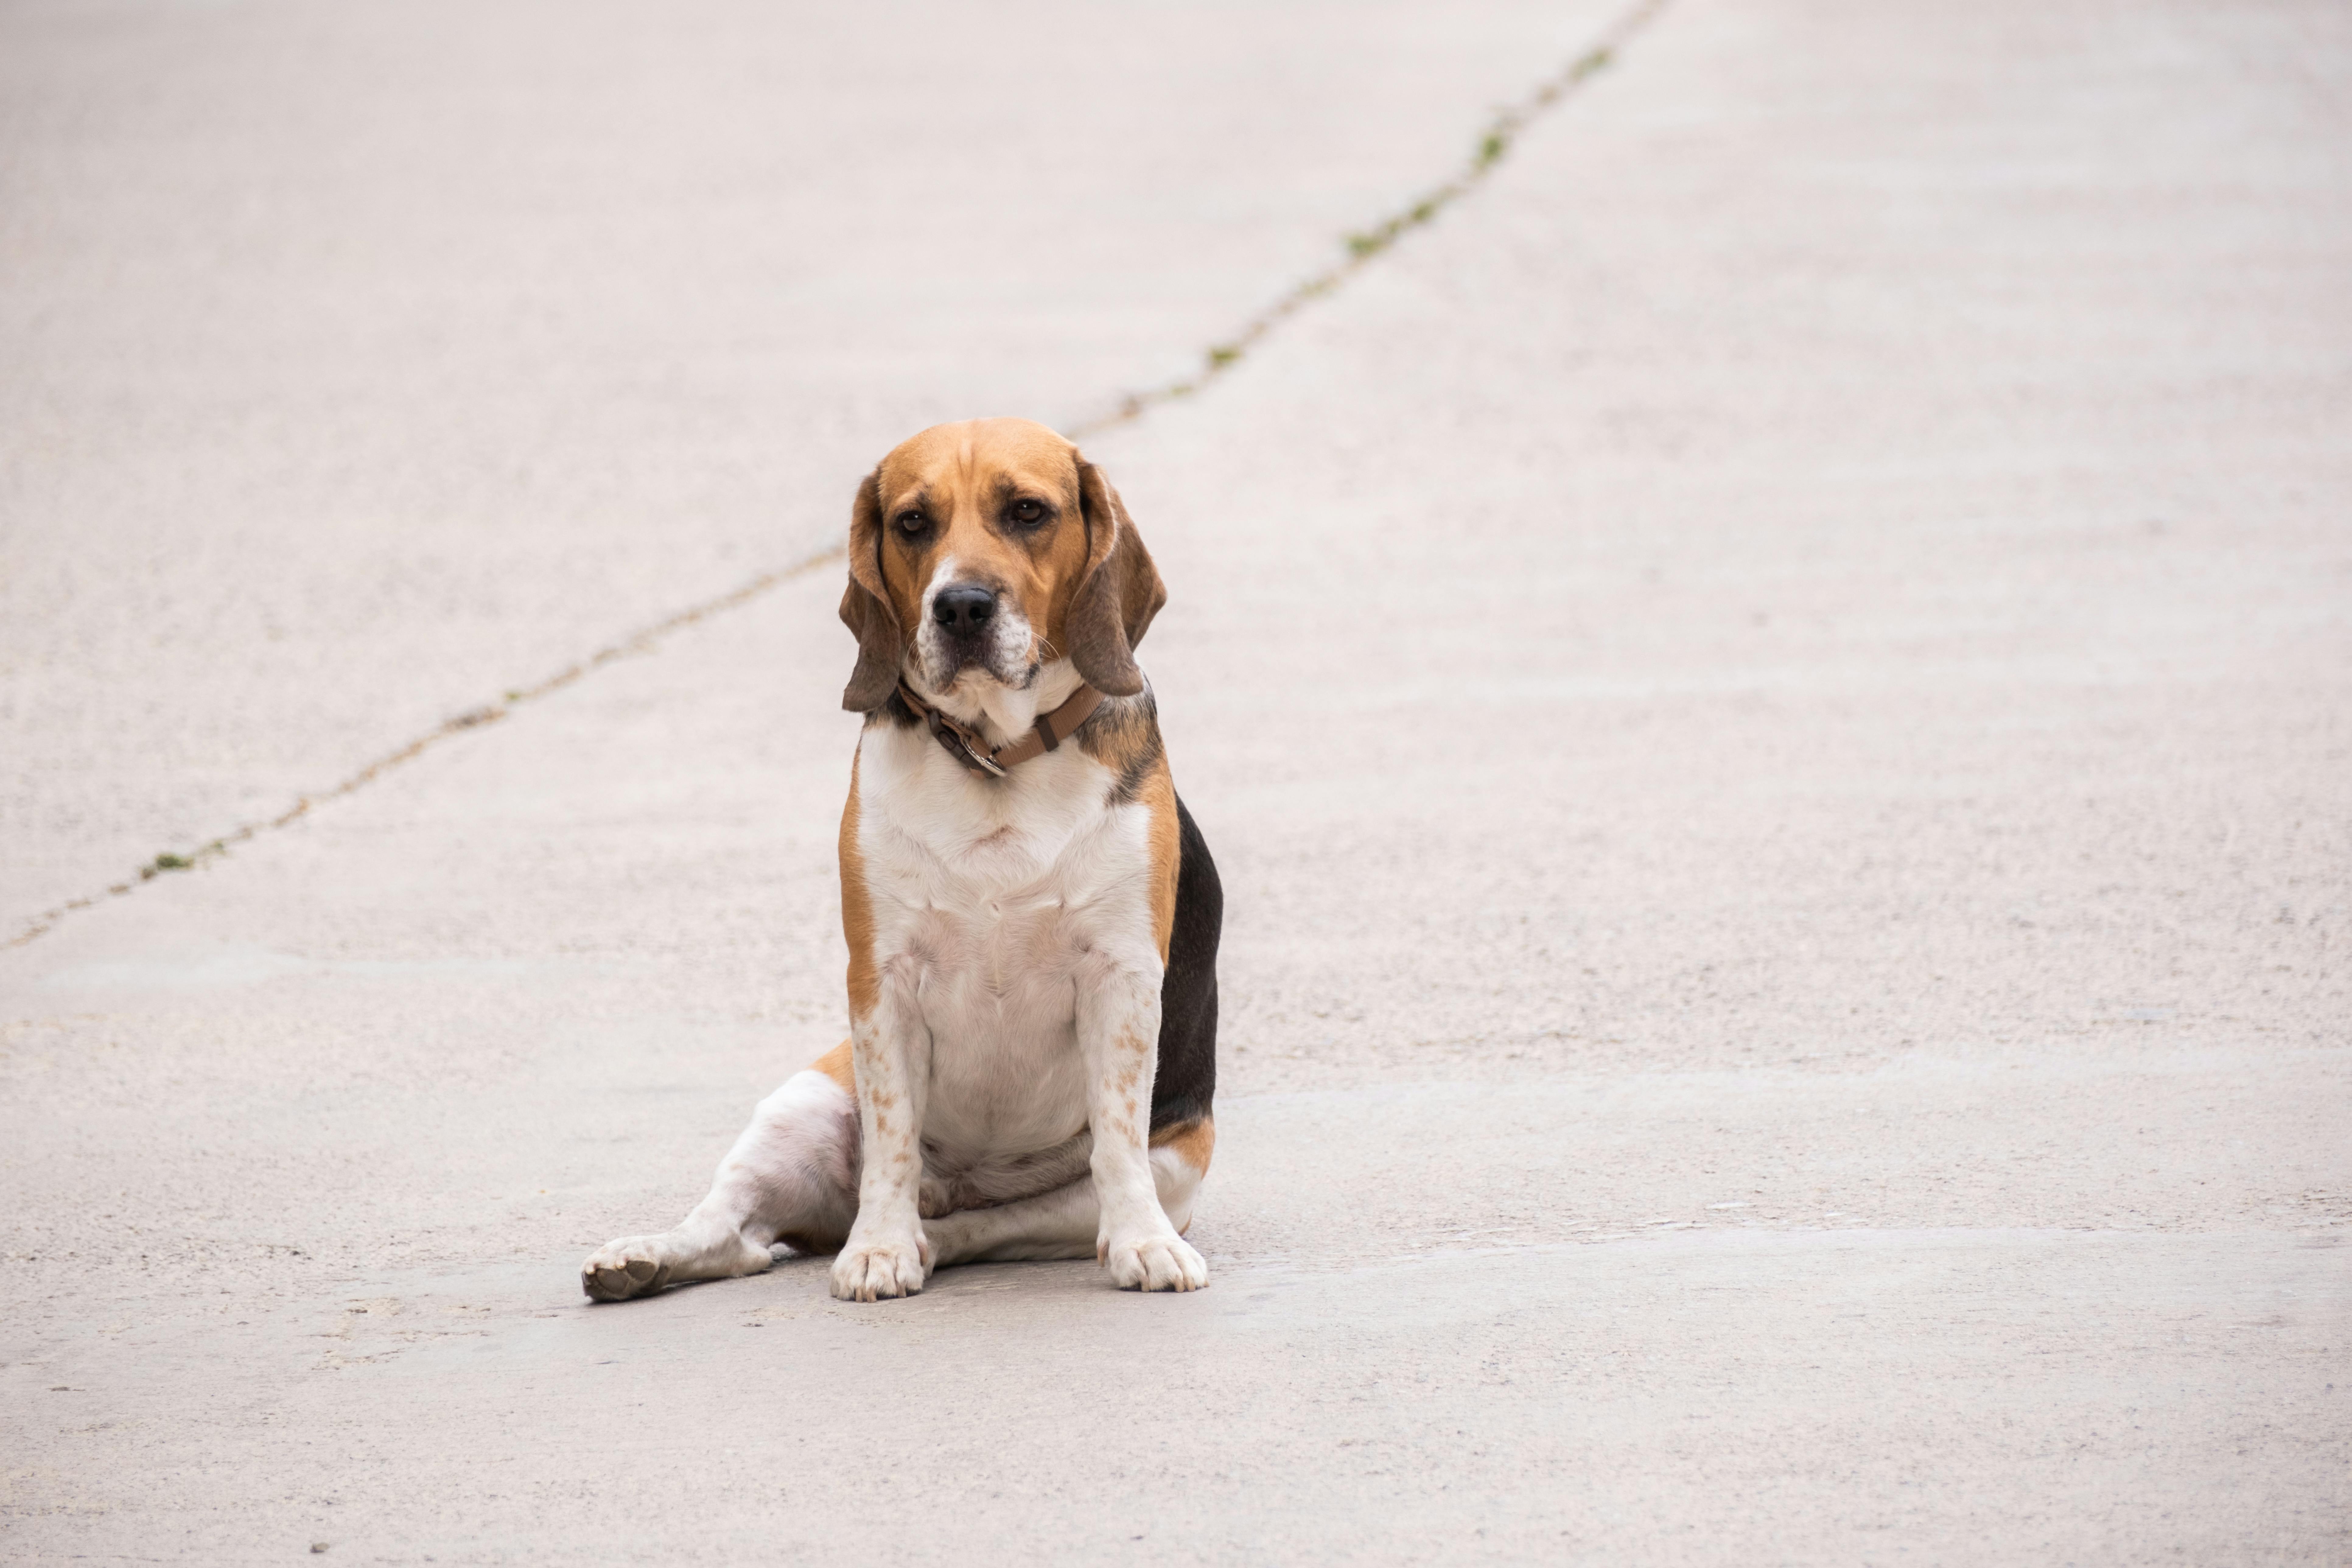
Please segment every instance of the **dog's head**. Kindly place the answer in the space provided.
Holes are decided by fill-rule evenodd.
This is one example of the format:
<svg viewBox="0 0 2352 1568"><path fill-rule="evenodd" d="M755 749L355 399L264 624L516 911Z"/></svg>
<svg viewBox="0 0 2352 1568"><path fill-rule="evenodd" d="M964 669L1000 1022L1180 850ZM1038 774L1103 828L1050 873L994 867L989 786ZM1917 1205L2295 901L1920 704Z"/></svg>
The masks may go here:
<svg viewBox="0 0 2352 1568"><path fill-rule="evenodd" d="M886 703L903 673L933 695L972 680L1025 689L1052 660L1067 658L1082 679L1108 695L1134 695L1144 683L1131 654L1167 596L1164 584L1116 491L1073 444L1038 423L997 417L935 426L896 447L860 485L854 503L849 544L849 583L839 615L859 639L858 661L843 697L846 709L867 712Z"/></svg>

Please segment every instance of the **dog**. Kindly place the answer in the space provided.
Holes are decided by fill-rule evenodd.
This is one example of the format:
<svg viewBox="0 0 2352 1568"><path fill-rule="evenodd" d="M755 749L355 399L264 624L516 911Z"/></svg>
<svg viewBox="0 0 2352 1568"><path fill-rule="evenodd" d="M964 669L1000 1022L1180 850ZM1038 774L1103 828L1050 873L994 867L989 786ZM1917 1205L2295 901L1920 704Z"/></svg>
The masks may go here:
<svg viewBox="0 0 2352 1568"><path fill-rule="evenodd" d="M1184 1235L1212 1155L1221 884L1203 839L1174 789L1150 687L1133 654L1167 597L1164 584L1117 490L1069 440L1025 419L983 419L928 429L894 448L856 489L841 616L858 641L844 707L865 715L838 838L851 1037L761 1101L700 1203L671 1231L614 1240L584 1261L583 1290L600 1302L768 1269L775 1245L832 1254L832 1295L866 1302L919 1293L935 1268L967 1262L1095 1257L1121 1289L1189 1291L1207 1285L1208 1269Z"/></svg>

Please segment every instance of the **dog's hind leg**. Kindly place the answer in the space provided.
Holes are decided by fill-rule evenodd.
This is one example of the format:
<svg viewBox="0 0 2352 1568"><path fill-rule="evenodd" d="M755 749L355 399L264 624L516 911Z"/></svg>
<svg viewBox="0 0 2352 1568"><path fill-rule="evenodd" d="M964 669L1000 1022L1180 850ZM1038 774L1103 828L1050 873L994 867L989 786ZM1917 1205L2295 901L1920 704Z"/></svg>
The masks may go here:
<svg viewBox="0 0 2352 1568"><path fill-rule="evenodd" d="M805 1252L838 1249L856 1215L859 1132L845 1046L791 1079L762 1102L719 1166L710 1191L677 1226L665 1233L616 1239L590 1255L582 1270L582 1289L593 1300L614 1301L656 1291L669 1284L741 1276L768 1268L772 1244L782 1240Z"/></svg>
<svg viewBox="0 0 2352 1568"><path fill-rule="evenodd" d="M963 1210L925 1220L925 1232L933 1247L935 1268L975 1262L1074 1258L1093 1256L1100 1213L1090 1177L1082 1177L1043 1194L998 1205Z"/></svg>
<svg viewBox="0 0 2352 1568"><path fill-rule="evenodd" d="M1001 1205L962 1210L924 1222L939 1267L975 1262L1076 1258L1098 1255L1099 1205L1091 1177L1082 1177L1042 1194ZM1149 1159L1158 1201L1179 1234L1189 1227L1193 1203L1213 1144L1213 1125L1205 1119L1154 1134ZM1150 1290L1193 1288L1171 1270L1164 1279L1145 1279L1139 1286Z"/></svg>

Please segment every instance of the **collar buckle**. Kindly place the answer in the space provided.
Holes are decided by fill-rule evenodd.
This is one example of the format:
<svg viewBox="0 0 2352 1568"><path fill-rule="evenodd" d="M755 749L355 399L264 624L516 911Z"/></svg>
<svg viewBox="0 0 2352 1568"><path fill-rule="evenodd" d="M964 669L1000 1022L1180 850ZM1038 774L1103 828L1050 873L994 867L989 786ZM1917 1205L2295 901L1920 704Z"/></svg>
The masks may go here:
<svg viewBox="0 0 2352 1568"><path fill-rule="evenodd" d="M1104 700L1103 693L1082 682L1076 692L1052 713L1037 715L1032 731L996 749L989 749L981 736L918 695L902 679L897 690L908 710L920 717L931 734L957 763L977 776L1004 779L1013 766L1055 750L1085 723Z"/></svg>
<svg viewBox="0 0 2352 1568"><path fill-rule="evenodd" d="M1006 777L1007 770L993 760L992 754L981 749L964 729L936 708L926 707L924 711L929 731L950 753L973 772L995 778Z"/></svg>

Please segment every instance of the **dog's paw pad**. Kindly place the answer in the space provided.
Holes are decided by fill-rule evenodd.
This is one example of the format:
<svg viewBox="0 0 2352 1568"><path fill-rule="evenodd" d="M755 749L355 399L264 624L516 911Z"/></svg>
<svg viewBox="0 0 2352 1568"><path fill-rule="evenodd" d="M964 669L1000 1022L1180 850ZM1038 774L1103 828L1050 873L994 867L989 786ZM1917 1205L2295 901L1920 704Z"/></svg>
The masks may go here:
<svg viewBox="0 0 2352 1568"><path fill-rule="evenodd" d="M1188 1291L1205 1288L1209 1281L1207 1267L1198 1251L1179 1237L1173 1235L1110 1243L1104 1250L1104 1261L1115 1284L1121 1289L1151 1291Z"/></svg>
<svg viewBox="0 0 2352 1568"><path fill-rule="evenodd" d="M668 1265L654 1256L640 1237L614 1241L592 1255L582 1267L582 1287L584 1294L595 1301L619 1301L660 1290L669 1280Z"/></svg>

